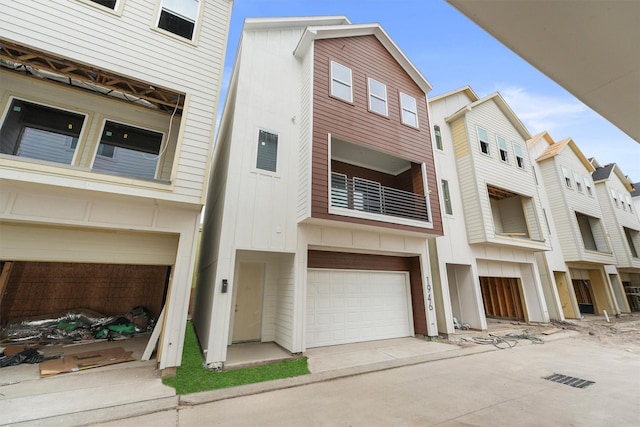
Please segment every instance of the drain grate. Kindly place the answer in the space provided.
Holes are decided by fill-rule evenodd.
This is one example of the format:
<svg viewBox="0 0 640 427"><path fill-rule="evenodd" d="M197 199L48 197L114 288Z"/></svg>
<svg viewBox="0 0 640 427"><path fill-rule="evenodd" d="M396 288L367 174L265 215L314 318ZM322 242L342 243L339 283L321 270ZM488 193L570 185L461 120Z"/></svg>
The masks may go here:
<svg viewBox="0 0 640 427"><path fill-rule="evenodd" d="M554 373L553 375L544 378L544 379L552 381L571 386L577 388L585 388L596 383L593 381L591 381L573 377L561 374Z"/></svg>

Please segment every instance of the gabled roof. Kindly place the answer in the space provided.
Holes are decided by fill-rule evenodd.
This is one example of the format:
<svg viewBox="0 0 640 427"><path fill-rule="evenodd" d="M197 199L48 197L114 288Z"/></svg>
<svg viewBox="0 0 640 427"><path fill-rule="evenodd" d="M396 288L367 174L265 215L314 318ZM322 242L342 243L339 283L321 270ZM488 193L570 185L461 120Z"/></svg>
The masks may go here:
<svg viewBox="0 0 640 427"><path fill-rule="evenodd" d="M335 25L326 25L308 26L304 32L298 44L293 53L297 57L302 57L309 49L315 40L351 37L359 36L374 35L418 86L419 86L424 93L428 93L433 88L428 81L398 47L379 24L375 23L367 24L351 24L344 18L346 22Z"/></svg>
<svg viewBox="0 0 640 427"><path fill-rule="evenodd" d="M540 140L544 138L547 142L548 144L552 144L555 142L554 141L548 132L549 131L543 131L535 135L530 139L527 142L527 146L530 147L534 145Z"/></svg>
<svg viewBox="0 0 640 427"><path fill-rule="evenodd" d="M445 119L446 123L451 123L461 117L474 108L487 102L491 101L495 102L500 109L510 121L523 138L525 140L532 138L529 132L503 98L498 92L494 93L467 105Z"/></svg>
<svg viewBox="0 0 640 427"><path fill-rule="evenodd" d="M612 163L602 166L601 167L595 158L591 158L590 161L595 166L595 170L592 174L592 178L594 182L597 182L606 180L610 178L612 171L624 185L629 192L633 191L633 186L629 180L628 176L625 176L619 167L616 163Z"/></svg>
<svg viewBox="0 0 640 427"><path fill-rule="evenodd" d="M351 23L346 16L339 15L335 16L317 16L295 17L282 17L260 18L246 18L244 21L243 30L258 30L274 28L296 28L312 26L327 26L350 25Z"/></svg>
<svg viewBox="0 0 640 427"><path fill-rule="evenodd" d="M457 94L463 92L471 99L471 103L479 100L479 98L475 92L473 91L471 87L467 85L463 87L441 94L430 98L430 102L432 103L437 101Z"/></svg>
<svg viewBox="0 0 640 427"><path fill-rule="evenodd" d="M554 143L550 136L547 138L545 137L549 145L549 146L542 155L537 158L536 161L540 161L544 160L549 159L559 154L565 147L569 146L574 153L589 172L593 172L595 169L593 165L589 161L580 150L575 142L570 138L566 138L560 141ZM528 145L532 145L531 144L528 140Z"/></svg>
<svg viewBox="0 0 640 427"><path fill-rule="evenodd" d="M640 197L640 182L635 183L631 184L633 188L633 191L631 191L631 196L634 197Z"/></svg>

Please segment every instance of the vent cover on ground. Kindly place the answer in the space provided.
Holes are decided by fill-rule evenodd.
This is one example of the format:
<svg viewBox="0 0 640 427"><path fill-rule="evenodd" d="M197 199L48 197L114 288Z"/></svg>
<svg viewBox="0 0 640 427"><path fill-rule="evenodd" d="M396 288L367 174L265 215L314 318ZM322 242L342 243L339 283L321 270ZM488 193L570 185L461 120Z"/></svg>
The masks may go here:
<svg viewBox="0 0 640 427"><path fill-rule="evenodd" d="M565 375L561 374L554 373L553 375L544 378L544 379L552 381L571 386L577 388L585 388L595 383L594 381L590 381Z"/></svg>

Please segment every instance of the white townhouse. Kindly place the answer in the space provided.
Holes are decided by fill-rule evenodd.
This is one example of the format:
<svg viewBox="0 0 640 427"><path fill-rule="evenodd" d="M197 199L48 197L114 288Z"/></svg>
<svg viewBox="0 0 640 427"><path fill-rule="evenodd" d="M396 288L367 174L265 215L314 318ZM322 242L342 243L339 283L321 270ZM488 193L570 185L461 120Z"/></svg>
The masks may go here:
<svg viewBox="0 0 640 427"><path fill-rule="evenodd" d="M440 331L449 334L454 332L454 318L461 324L467 323L473 329L487 329L487 318L543 322L550 321L545 300L547 290L543 289L535 253L551 249L531 161L526 145L529 133L498 92L480 99L468 86L429 99L435 140L434 151L442 207L443 235L431 242L432 268L436 289L443 292L438 296L437 307L444 311L438 318Z"/></svg>
<svg viewBox="0 0 640 427"><path fill-rule="evenodd" d="M351 24L346 17L321 17L246 19L243 30L214 153L214 168L205 215L193 322L209 367L223 368L228 346L247 341L274 342L293 354L303 352L308 348L388 338L438 334L434 286L431 279L428 241L442 234L427 98L431 85L378 24Z"/></svg>
<svg viewBox="0 0 640 427"><path fill-rule="evenodd" d="M545 204L548 208L547 217L553 236L553 252L540 261L546 263L553 272L550 276L549 282L554 279L558 296L554 311L561 312L567 318L579 318L585 314L602 314L604 310L611 315L620 313L625 306L623 289L615 267L616 261L603 212L599 202L592 174L595 169L571 138L555 142L547 132L542 132L529 140L527 144L531 158L536 161L536 174L544 188Z"/></svg>
<svg viewBox="0 0 640 427"><path fill-rule="evenodd" d="M632 195L633 187L627 176L625 176L617 164L613 163L602 165L594 158L590 158L590 162L595 168L592 176L595 186L596 194L603 212L603 216L616 261L617 276L613 271L610 277L617 304L620 311L629 313L631 302L636 310L640 309L637 305L636 294L640 292L640 219L635 211L636 207L632 201ZM616 281L621 281L625 292L631 294L631 298L626 299L622 289Z"/></svg>
<svg viewBox="0 0 640 427"><path fill-rule="evenodd" d="M14 0L0 2L0 261L2 269L0 324L29 316L49 315L80 308L90 309L106 315L124 314L136 306L146 306L156 319L164 312L157 356L159 369L180 365L200 217L208 183L215 121L232 0Z"/></svg>

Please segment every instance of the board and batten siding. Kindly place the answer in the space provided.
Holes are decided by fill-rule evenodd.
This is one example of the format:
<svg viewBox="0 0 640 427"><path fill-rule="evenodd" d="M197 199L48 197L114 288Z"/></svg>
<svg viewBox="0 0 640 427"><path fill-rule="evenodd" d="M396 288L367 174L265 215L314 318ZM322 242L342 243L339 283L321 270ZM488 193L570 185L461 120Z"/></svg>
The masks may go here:
<svg viewBox="0 0 640 427"><path fill-rule="evenodd" d="M313 217L424 233L425 229L402 225L329 214L328 197L329 156L328 139L329 135L419 164L426 164L430 207L433 226L428 232L437 235L442 235L441 216L426 101L426 95L408 75L374 35L318 40L314 42L313 107L312 189L311 212ZM330 64L332 60L352 70L353 103L349 103L330 96ZM370 76L387 86L388 118L368 111L368 91L367 80ZM416 98L418 113L418 128L402 125L400 117L400 91Z"/></svg>
<svg viewBox="0 0 640 427"><path fill-rule="evenodd" d="M232 2L225 0L203 0L196 43L190 43L154 29L159 0L126 1L121 15L110 13L87 2L72 0L49 0L45 1L18 0L0 3L0 14L3 18L3 35L12 41L156 85L188 94L182 119L179 152L172 178L173 191L153 192L153 197L191 203L202 204L205 190L222 69L227 31ZM190 153L190 161L183 162L181 153ZM121 192L126 193L131 185L119 186Z"/></svg>

